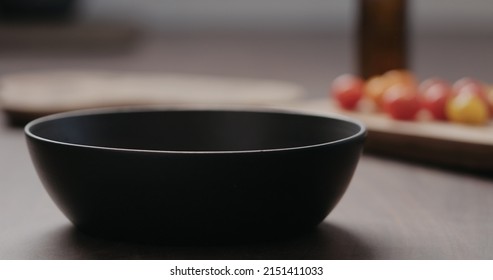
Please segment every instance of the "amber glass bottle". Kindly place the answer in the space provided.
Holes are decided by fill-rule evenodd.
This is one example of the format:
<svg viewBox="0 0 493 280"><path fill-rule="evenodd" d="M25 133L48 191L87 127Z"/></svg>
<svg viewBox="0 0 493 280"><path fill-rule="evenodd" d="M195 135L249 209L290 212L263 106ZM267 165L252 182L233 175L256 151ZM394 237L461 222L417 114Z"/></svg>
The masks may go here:
<svg viewBox="0 0 493 280"><path fill-rule="evenodd" d="M358 53L358 66L359 74L365 78L381 74L389 70L396 69L408 69L407 52L408 41L407 34L407 0L358 0L359 8L357 37Z"/></svg>

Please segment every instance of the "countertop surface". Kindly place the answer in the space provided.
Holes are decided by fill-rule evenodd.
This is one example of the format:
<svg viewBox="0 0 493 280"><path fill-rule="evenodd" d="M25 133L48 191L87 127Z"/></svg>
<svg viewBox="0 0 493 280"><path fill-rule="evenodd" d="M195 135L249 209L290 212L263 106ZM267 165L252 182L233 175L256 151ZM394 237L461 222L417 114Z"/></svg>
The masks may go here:
<svg viewBox="0 0 493 280"><path fill-rule="evenodd" d="M8 126L4 117L0 116L0 259L493 259L493 176L480 175L367 154L363 155L347 192L336 208L316 230L305 235L285 240L244 245L198 246L164 246L136 244L101 239L78 232L55 206L43 188L34 170L27 151L22 129ZM322 35L272 38L264 36L246 39L236 36L224 38L204 37L182 37L175 35L142 44L119 54L61 55L32 53L24 54L9 50L1 50L1 73L30 70L65 68L95 68L152 71L156 70L283 79L297 82L305 87L314 96L323 96L331 79L341 73L351 71L350 45L346 38L327 38ZM453 79L463 75L475 75L479 78L493 77L491 51L492 42L481 39L469 47L470 52L453 48L440 52L450 39L445 38L441 41L433 41L426 45L417 45L415 49L426 55L413 59L419 75L426 76L443 73L444 78ZM445 59L445 67L428 62L431 57L444 59L447 54L451 57L462 52L477 60L474 68L468 64L460 70L450 66L455 62ZM481 58L479 52L489 55Z"/></svg>

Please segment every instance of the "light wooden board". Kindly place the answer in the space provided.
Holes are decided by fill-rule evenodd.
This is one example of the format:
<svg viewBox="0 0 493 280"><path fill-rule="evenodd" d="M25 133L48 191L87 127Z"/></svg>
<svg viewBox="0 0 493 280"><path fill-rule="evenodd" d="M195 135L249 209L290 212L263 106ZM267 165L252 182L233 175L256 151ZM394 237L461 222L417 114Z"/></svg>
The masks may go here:
<svg viewBox="0 0 493 280"><path fill-rule="evenodd" d="M368 130L368 137L365 147L367 151L444 166L467 170L479 171L493 174L493 122L485 126L475 126L427 120L419 121L397 121L390 118L381 113L364 113L342 110L328 99L324 99L307 101L299 106L300 110L317 113L336 113L360 120L365 124Z"/></svg>
<svg viewBox="0 0 493 280"><path fill-rule="evenodd" d="M57 112L98 107L148 105L185 105L189 104L198 105L211 104L218 105L245 105L249 106L264 105L281 105L299 100L305 96L304 89L296 84L285 81L207 76L175 73L160 73L152 72L146 73L118 72L94 70L62 70L58 71L46 71L5 75L0 78L0 107L14 123L24 123L36 117Z"/></svg>

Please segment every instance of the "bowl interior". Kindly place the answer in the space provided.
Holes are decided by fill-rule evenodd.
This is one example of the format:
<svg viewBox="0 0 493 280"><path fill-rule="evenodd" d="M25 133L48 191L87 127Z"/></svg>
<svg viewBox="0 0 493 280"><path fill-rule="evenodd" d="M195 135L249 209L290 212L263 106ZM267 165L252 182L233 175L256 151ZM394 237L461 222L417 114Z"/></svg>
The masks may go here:
<svg viewBox="0 0 493 280"><path fill-rule="evenodd" d="M140 150L207 152L236 151L249 151L296 148L321 144L352 138L363 132L363 126L350 121L334 118L285 112L208 110L129 110L125 111L105 110L88 113L66 113L40 119L27 126L26 131L35 137L45 140L78 145L98 147Z"/></svg>

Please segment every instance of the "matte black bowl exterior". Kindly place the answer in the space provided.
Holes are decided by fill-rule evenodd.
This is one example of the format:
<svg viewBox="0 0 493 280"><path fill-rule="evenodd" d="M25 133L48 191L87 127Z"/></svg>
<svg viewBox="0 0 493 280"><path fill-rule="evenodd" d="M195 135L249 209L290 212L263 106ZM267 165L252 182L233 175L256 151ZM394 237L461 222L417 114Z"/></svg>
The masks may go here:
<svg viewBox="0 0 493 280"><path fill-rule="evenodd" d="M58 114L38 119L28 124L25 129L30 154L44 186L54 201L75 226L85 232L117 239L158 242L223 240L238 241L275 238L293 234L312 228L319 224L335 206L347 188L360 156L366 128L357 123L342 119L278 111L253 111L181 109L107 109Z"/></svg>

